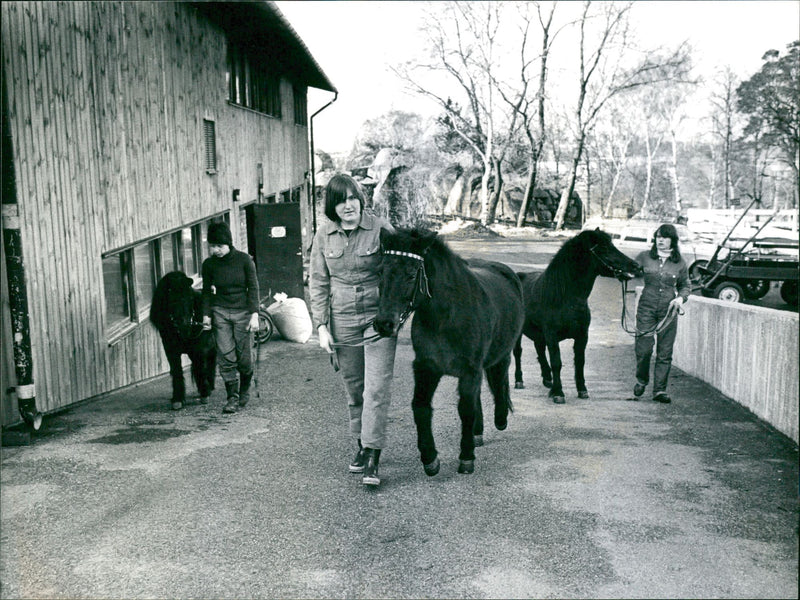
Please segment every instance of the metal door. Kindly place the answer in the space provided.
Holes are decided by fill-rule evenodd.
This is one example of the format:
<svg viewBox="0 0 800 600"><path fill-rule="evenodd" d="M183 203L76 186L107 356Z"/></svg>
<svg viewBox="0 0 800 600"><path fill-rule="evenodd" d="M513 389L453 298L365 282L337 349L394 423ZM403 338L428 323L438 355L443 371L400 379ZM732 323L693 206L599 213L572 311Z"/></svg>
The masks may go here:
<svg viewBox="0 0 800 600"><path fill-rule="evenodd" d="M281 203L252 205L253 211L253 237L256 267L261 297L269 305L275 293L284 292L290 297L304 298L303 279L301 214L299 201Z"/></svg>

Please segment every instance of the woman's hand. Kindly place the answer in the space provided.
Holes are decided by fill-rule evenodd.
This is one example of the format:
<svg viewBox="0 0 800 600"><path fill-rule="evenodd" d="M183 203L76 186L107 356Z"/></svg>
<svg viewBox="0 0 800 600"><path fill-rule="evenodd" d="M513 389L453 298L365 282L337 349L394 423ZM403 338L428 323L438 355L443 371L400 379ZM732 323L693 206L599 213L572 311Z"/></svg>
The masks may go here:
<svg viewBox="0 0 800 600"><path fill-rule="evenodd" d="M253 313L251 317L250 321L246 329L249 332L255 332L259 330L260 326L259 317L258 313Z"/></svg>
<svg viewBox="0 0 800 600"><path fill-rule="evenodd" d="M674 309L680 311L683 303L684 303L682 296L678 296L672 300L669 307Z"/></svg>
<svg viewBox="0 0 800 600"><path fill-rule="evenodd" d="M333 352L333 347L332 345L334 342L333 338L328 329L326 325L320 325L318 328L319 343L321 348L331 355Z"/></svg>
<svg viewBox="0 0 800 600"><path fill-rule="evenodd" d="M204 316L202 322L202 329L205 330L211 330L212 328L212 324L211 317L209 316Z"/></svg>

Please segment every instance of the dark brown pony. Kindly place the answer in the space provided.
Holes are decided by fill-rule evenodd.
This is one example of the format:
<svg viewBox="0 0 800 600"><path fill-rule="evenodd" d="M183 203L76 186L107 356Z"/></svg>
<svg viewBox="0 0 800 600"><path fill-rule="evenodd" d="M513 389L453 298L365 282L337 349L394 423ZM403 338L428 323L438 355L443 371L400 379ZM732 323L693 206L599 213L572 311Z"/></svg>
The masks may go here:
<svg viewBox="0 0 800 600"><path fill-rule="evenodd" d="M432 399L443 374L458 377L458 411L461 421L461 437L459 473L474 472L474 445L482 445L483 421L480 393L484 371L495 402L494 420L497 430L506 429L508 413L512 408L509 392L508 370L514 345L520 334L523 320L522 290L519 279L511 269L500 263L475 260L468 262L454 254L435 233L421 229L401 230L393 233L381 230L381 243L384 256L379 308L374 323L375 330L383 337L396 334L406 317L414 310L411 335L415 356L413 367L415 385L412 406L418 437L418 446L425 472L434 476L439 470L440 464L432 432Z"/></svg>
<svg viewBox="0 0 800 600"><path fill-rule="evenodd" d="M181 357L184 353L191 359L191 373L202 402L208 397L215 387L216 347L212 331L206 331L202 329L201 293L192 287L192 280L179 270L165 274L158 283L154 292L150 310L150 320L159 332L169 365L173 391L172 400L172 409L179 410L185 401L185 387Z"/></svg>
<svg viewBox="0 0 800 600"><path fill-rule="evenodd" d="M544 386L550 388L549 395L555 403L565 403L561 377L561 360L559 342L565 339L573 339L575 379L579 399L590 397L584 379L585 351L588 341L588 331L591 318L588 300L597 276L614 277L622 281L641 275L641 267L614 246L609 235L598 229L584 231L564 243L543 273L518 273L522 283L525 302L525 319L522 333L534 341ZM524 388L521 368L522 336L520 336L514 349L515 365L515 388ZM548 363L546 350L551 358Z"/></svg>

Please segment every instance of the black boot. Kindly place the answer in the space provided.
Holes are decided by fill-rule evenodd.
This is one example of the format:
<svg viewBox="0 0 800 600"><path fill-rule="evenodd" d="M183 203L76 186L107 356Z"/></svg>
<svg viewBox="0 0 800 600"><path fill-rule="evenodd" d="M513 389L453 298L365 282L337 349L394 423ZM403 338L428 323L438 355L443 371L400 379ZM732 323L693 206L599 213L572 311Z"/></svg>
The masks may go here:
<svg viewBox="0 0 800 600"><path fill-rule="evenodd" d="M358 450L353 460L349 466L349 471L352 473L363 473L365 468L366 460L366 449L363 448L360 439L358 439Z"/></svg>
<svg viewBox="0 0 800 600"><path fill-rule="evenodd" d="M253 371L248 374L241 374L240 379L239 396L238 403L239 407L245 407L249 400L249 391L252 379L253 379Z"/></svg>
<svg viewBox="0 0 800 600"><path fill-rule="evenodd" d="M223 408L223 413L237 413L239 397L239 381L226 381L225 385L227 393L227 402Z"/></svg>
<svg viewBox="0 0 800 600"><path fill-rule="evenodd" d="M365 448L366 457L366 461L362 483L366 485L377 486L380 484L380 480L378 471L381 449L377 449Z"/></svg>

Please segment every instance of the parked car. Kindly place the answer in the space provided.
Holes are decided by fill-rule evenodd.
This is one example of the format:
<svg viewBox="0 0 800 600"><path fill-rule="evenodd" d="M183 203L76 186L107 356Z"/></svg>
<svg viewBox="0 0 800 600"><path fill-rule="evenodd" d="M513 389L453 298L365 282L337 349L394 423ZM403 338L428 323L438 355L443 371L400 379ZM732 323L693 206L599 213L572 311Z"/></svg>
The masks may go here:
<svg viewBox="0 0 800 600"><path fill-rule="evenodd" d="M650 249L653 245L655 232L662 223L661 221L605 219L593 218L586 221L583 227L584 230L598 228L610 234L616 247L631 258L635 258L641 251ZM691 270L697 261L703 260L708 261L716 249L715 245L703 241L698 238L684 224L674 224L678 234L680 251Z"/></svg>

